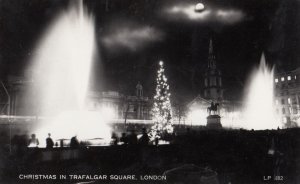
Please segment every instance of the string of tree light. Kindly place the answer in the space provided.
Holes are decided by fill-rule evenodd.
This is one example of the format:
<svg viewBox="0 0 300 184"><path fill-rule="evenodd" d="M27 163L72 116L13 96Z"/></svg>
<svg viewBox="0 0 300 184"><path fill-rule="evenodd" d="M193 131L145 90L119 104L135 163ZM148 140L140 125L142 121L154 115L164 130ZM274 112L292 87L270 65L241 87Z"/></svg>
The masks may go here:
<svg viewBox="0 0 300 184"><path fill-rule="evenodd" d="M152 140L161 138L161 136L165 133L172 133L173 131L172 118L172 114L170 98L169 86L167 82L167 78L164 73L165 72L164 65L163 61L159 61L159 68L157 72L156 87L156 93L154 97L154 102L152 111L154 124L151 129L150 133L150 137Z"/></svg>

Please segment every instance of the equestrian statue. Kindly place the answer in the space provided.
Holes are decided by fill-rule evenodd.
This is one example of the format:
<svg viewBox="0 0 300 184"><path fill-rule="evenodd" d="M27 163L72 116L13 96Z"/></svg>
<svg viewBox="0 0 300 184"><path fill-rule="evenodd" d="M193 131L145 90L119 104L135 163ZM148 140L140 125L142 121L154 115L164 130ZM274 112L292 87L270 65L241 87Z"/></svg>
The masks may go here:
<svg viewBox="0 0 300 184"><path fill-rule="evenodd" d="M211 106L207 108L207 112L208 112L210 116L213 111L214 113L212 114L218 114L218 109L219 103L217 103L211 102Z"/></svg>

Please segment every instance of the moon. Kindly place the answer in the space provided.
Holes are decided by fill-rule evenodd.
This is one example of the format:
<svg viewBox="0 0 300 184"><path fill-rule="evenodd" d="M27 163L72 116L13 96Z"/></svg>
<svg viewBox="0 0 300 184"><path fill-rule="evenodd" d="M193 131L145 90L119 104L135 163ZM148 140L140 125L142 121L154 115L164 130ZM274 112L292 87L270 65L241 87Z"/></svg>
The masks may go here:
<svg viewBox="0 0 300 184"><path fill-rule="evenodd" d="M195 10L196 12L200 12L204 10L205 7L203 3L197 3L195 6Z"/></svg>

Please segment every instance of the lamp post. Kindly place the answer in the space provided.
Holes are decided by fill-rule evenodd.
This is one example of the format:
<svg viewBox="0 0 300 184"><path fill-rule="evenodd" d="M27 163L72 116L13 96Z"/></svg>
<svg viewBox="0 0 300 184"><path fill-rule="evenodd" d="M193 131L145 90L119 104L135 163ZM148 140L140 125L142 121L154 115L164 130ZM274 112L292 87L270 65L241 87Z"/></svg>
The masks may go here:
<svg viewBox="0 0 300 184"><path fill-rule="evenodd" d="M127 117L129 109L129 105L128 96L125 96L125 101L124 99L125 103L125 110L124 123L124 127L126 133L127 131Z"/></svg>

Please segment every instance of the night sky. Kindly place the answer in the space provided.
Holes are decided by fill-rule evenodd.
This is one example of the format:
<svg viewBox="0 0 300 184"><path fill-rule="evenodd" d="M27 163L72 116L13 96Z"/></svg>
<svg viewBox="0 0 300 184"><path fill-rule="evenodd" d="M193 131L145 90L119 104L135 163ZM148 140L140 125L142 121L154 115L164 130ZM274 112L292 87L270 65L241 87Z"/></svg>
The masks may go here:
<svg viewBox="0 0 300 184"><path fill-rule="evenodd" d="M276 66L277 71L291 70L300 66L300 0L221 0L201 1L205 6L205 11L197 13L190 8L200 1L150 0L83 0L86 6L95 19L99 57L93 66L93 77L97 82L91 85L91 89L104 90L115 90L127 94L134 94L135 86L139 80L144 87L144 93L152 98L155 88L155 76L159 60L163 60L166 64L166 70L172 94L173 101L187 102L203 91L203 74L207 66L209 40L213 39L215 53L217 60L217 66L222 70L225 90L225 98L239 100L242 96L244 86L250 73L259 62L262 52L266 55L267 63ZM25 67L29 64L37 42L47 27L56 16L68 7L69 2L60 0L0 0L0 55L1 77L5 82L8 75L23 75Z"/></svg>

